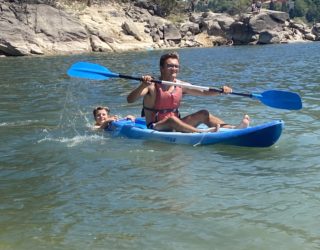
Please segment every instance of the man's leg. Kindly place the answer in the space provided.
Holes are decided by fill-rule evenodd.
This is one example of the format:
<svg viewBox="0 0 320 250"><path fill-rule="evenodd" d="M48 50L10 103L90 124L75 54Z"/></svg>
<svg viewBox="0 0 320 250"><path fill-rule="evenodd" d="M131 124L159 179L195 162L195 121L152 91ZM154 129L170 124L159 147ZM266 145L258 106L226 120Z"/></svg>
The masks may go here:
<svg viewBox="0 0 320 250"><path fill-rule="evenodd" d="M207 125L209 127L215 127L220 124L225 124L225 122L219 118L212 115L206 110L201 110L197 112L189 115L181 119L184 121L184 122L194 127L196 127L200 124L202 123Z"/></svg>
<svg viewBox="0 0 320 250"><path fill-rule="evenodd" d="M227 124L222 120L219 118L211 114L206 110L201 110L197 112L182 118L182 121L194 127L197 127L200 123L206 124L209 128L213 127L232 128L240 129L241 128L245 128L249 126L250 121L250 117L247 115L245 115L239 125L236 126Z"/></svg>
<svg viewBox="0 0 320 250"><path fill-rule="evenodd" d="M163 120L156 123L155 122L154 128L155 130L162 131L174 131L187 133L198 132L216 132L217 130L217 128L216 127L207 129L198 129L195 127L187 123L176 117L170 117L168 118Z"/></svg>

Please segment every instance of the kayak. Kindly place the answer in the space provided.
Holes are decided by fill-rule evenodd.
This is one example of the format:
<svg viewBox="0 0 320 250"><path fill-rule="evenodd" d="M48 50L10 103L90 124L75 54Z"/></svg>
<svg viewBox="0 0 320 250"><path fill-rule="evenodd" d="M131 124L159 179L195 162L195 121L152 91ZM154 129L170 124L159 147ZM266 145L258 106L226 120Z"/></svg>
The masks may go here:
<svg viewBox="0 0 320 250"><path fill-rule="evenodd" d="M222 128L217 132L190 133L174 132L165 132L148 129L144 118L138 118L134 121L128 120L121 120L113 122L106 130L110 132L115 136L122 136L134 139L139 139L163 142L176 144L199 145L207 145L220 144L250 147L268 147L277 142L281 135L285 123L281 120L275 120L263 124L242 129L230 129ZM203 128L204 125L199 125Z"/></svg>

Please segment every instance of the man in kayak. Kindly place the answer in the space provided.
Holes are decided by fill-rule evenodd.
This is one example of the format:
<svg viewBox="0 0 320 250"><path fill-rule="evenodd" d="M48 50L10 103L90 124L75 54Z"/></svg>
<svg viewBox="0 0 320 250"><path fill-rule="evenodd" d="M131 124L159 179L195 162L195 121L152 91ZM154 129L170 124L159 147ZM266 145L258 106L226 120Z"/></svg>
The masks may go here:
<svg viewBox="0 0 320 250"><path fill-rule="evenodd" d="M220 127L229 128L245 128L249 126L249 116L245 115L239 126L234 126L227 124L219 118L212 115L206 110L202 110L181 118L178 110L183 94L187 94L199 96L216 96L220 92L204 91L196 89L191 89L186 87L172 86L152 82L152 77L148 75L142 77L143 80L140 85L127 96L128 103L134 102L141 97L143 97L143 105L142 114L145 115L148 128L160 131L173 131L190 133L191 132L216 132ZM174 82L178 82L177 77L179 70L179 56L176 52L164 54L160 59L160 69L161 75L160 80ZM222 86L223 94L228 94L232 92L231 88L226 86ZM197 126L202 123L207 125L209 129L198 129Z"/></svg>
<svg viewBox="0 0 320 250"><path fill-rule="evenodd" d="M113 121L115 121L119 120L119 116L115 115L110 116L110 110L108 107L104 107L100 106L98 107L96 107L93 111L93 115L95 120L94 129L106 129L110 126ZM134 121L135 119L135 117L131 115L128 115L124 118L126 119Z"/></svg>

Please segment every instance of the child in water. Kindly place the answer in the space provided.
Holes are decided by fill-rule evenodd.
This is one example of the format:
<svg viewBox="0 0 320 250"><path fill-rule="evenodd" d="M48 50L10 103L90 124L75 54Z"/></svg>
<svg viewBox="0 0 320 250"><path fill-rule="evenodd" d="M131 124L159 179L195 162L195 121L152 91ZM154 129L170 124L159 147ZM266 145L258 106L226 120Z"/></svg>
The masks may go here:
<svg viewBox="0 0 320 250"><path fill-rule="evenodd" d="M114 115L110 116L110 110L108 107L104 107L100 106L98 107L96 107L93 111L94 118L95 120L94 129L104 129L109 127L113 121L117 121L119 119L117 115ZM132 115L128 115L124 118L126 119L134 121L135 119L136 118Z"/></svg>

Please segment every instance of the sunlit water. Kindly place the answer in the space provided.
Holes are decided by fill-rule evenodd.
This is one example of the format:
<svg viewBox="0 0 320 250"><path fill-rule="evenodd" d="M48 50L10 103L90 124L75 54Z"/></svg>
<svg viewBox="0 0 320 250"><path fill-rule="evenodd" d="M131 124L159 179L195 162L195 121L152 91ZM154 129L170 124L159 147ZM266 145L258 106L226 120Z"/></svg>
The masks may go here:
<svg viewBox="0 0 320 250"><path fill-rule="evenodd" d="M288 45L228 47L180 50L181 62L181 79L199 85L218 87L226 83L238 92L260 92L271 89L278 89L299 93L303 100L303 110L291 111L269 108L258 101L243 97L231 96L205 97L185 97L181 110L183 115L205 108L230 123L238 123L245 112L251 115L252 125L280 118L285 121L285 129L279 141L273 147L260 149L225 146L182 146L111 137L106 132L95 132L90 129L93 123L92 110L96 105L108 105L113 113L122 116L129 114L139 115L142 103L126 104L126 96L139 82L117 79L111 79L107 81L93 81L68 78L65 74L70 65L78 61L89 61L104 65L114 72L136 76L147 74L158 75L158 60L163 51L155 51L113 54L97 54L62 57L0 58L0 249L227 249L285 249L320 249L320 121L319 95L320 89L320 43L305 43Z"/></svg>

